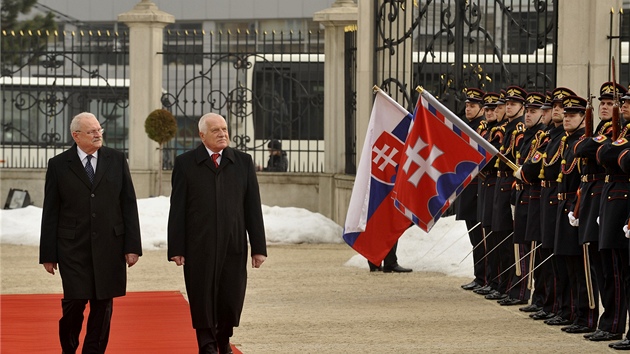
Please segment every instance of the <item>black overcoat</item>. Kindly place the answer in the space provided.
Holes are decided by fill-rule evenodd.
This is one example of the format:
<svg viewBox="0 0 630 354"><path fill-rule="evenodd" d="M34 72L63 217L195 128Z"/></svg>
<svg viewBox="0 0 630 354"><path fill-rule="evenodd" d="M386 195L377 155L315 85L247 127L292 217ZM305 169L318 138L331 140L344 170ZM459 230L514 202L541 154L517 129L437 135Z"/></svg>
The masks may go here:
<svg viewBox="0 0 630 354"><path fill-rule="evenodd" d="M168 258L175 256L185 256L184 275L194 328L216 328L218 321L234 326L238 326L245 296L248 258L247 246L248 234L252 254L266 255L266 244L259 189L254 165L250 155L230 148L224 149L219 168L215 167L204 144L177 157L173 168L171 203L168 224Z"/></svg>
<svg viewBox="0 0 630 354"><path fill-rule="evenodd" d="M90 183L82 163L79 158L76 144L74 146L49 160L46 176L40 244L40 263L58 263L65 299L105 299L126 295L126 265L125 254L129 253L142 254L140 231L136 197L125 155L121 152L105 147L99 148L94 184Z"/></svg>

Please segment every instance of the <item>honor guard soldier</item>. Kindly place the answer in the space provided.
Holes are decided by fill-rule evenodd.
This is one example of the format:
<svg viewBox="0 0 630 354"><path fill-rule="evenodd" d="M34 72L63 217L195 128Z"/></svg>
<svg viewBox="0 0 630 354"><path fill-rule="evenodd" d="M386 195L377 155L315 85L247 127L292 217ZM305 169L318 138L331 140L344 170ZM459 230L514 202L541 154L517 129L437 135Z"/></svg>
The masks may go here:
<svg viewBox="0 0 630 354"><path fill-rule="evenodd" d="M498 159L495 165L497 169L497 180L493 200L492 223L492 231L500 245L497 249L499 260L499 274L503 273L499 280L499 286L497 290L487 295L485 299L500 300L508 298L518 298L518 289L514 288L511 294L506 293L513 283L515 274L514 264L515 258L515 247L512 239L513 227L512 206L511 208L512 185L514 181L513 170L504 162ZM523 114L524 114L524 105L527 92L518 86L509 86L506 90L505 102L507 123L502 130L504 135L499 151L511 161L515 161L519 142L525 129Z"/></svg>
<svg viewBox="0 0 630 354"><path fill-rule="evenodd" d="M481 181L478 196L478 207L479 219L484 230L485 248L486 253L484 260L486 272L486 285L479 289L473 291L481 295L487 295L493 291L497 291L499 285L498 278L499 273L498 254L495 248L498 244L497 237L491 232L492 219L493 199L497 176L497 168L495 167L496 157L493 157L486 165L480 173L484 176ZM503 126L507 121L503 119L505 115L505 95L503 90L501 94L493 93L486 93L483 98L484 102L484 108L486 112L486 129L482 136L491 143L495 148L499 149L503 139ZM487 253L494 249L495 251Z"/></svg>
<svg viewBox="0 0 630 354"><path fill-rule="evenodd" d="M586 334L585 338L595 341L606 341L620 339L625 329L627 307L625 298L620 296L625 290L620 268L622 262L619 257L620 250L615 245L610 243L608 237L603 235L603 224L598 222L600 218L601 203L605 201L603 190L609 184L605 182L606 168L597 162L597 151L605 141L611 141L613 134L613 116L615 104L615 97L619 97L627 91L622 85L606 82L600 87L599 106L598 110L600 121L595 131L593 138L584 139L578 142L575 148L576 155L582 158L584 170L580 187L581 200L577 220L581 243L590 242L588 249L592 269L600 294L600 299L604 310L599 319L598 328L594 333Z"/></svg>
<svg viewBox="0 0 630 354"><path fill-rule="evenodd" d="M556 290L556 285L558 278L558 273L556 261L553 256L553 251L555 240L555 229L557 213L557 177L560 171L561 158L559 149L564 132L563 123L564 112L563 101L565 97L576 94L571 90L563 87L558 87L552 91L552 113L551 126L547 128L543 142L536 153L521 167L521 176L524 181L532 183L539 181L541 188L539 201L540 205L540 222L541 228L540 239L541 245L538 250L535 266L540 269L540 276L543 280L545 285L545 298L542 310L529 316L536 320L540 320L569 323L569 319L571 315L569 298L563 310L561 310L561 296ZM565 269L564 278L569 279Z"/></svg>
<svg viewBox="0 0 630 354"><path fill-rule="evenodd" d="M569 223L568 213L574 210L581 177L578 167L580 158L575 156L574 147L578 140L584 137L587 100L577 96L568 96L563 100L564 110L564 120L563 124L566 134L562 139L561 149L562 155L561 171L558 177L558 214L556 222L556 234L554 250L559 266L564 262L569 276L569 284L559 284L560 289L569 287L574 310L573 323L569 326L561 328L568 333L588 333L596 331L598 312L594 303L590 309L587 287L583 249L579 243L578 234L578 229ZM593 285L589 283L589 287Z"/></svg>
<svg viewBox="0 0 630 354"><path fill-rule="evenodd" d="M482 259L485 255L485 251L483 247L479 247L483 241L483 231L478 220L477 209L478 182L479 178L475 177L465 189L460 194L455 202L456 220L464 220L468 231L471 244L473 248L474 280L469 283L461 286L464 290L476 290L482 287L486 284L486 276L485 265ZM485 121L483 103L484 92L476 88L468 88L465 93L466 94L465 109L465 117L469 127L480 133L484 130L486 125Z"/></svg>
<svg viewBox="0 0 630 354"><path fill-rule="evenodd" d="M520 311L527 312L537 312L543 309L545 299L547 290L545 288L546 282L541 268L537 267L543 258L540 252L541 241L540 210L540 180L535 175L535 180L527 182L523 182L520 172L514 176L529 188L529 202L527 206L527 221L525 233L525 240L531 244L530 248L531 252L529 259L530 271L528 282L528 286L532 292L530 305L519 308ZM545 100L541 108L542 112L542 116L541 129L537 131L535 136L530 145L531 156L519 164L521 165L533 157L541 147L547 137L546 130L551 123L552 109L552 91L546 91Z"/></svg>
<svg viewBox="0 0 630 354"><path fill-rule="evenodd" d="M515 193L514 202L514 227L513 242L519 252L515 252L515 262L518 262L518 273L515 281L520 282L515 288L518 292L511 292L510 296L499 303L502 305L509 305L526 304L530 297L530 284L522 278L528 277L530 263L528 255L531 250L531 237L527 237L528 213L528 208L530 200L530 190L531 184L518 179L514 184ZM516 154L516 164L521 165L526 161L530 159L537 150L540 138L540 133L544 127L542 123L543 112L542 107L545 101L545 97L541 93L533 92L526 95L524 123L526 129L522 135L521 141L517 143L518 147Z"/></svg>

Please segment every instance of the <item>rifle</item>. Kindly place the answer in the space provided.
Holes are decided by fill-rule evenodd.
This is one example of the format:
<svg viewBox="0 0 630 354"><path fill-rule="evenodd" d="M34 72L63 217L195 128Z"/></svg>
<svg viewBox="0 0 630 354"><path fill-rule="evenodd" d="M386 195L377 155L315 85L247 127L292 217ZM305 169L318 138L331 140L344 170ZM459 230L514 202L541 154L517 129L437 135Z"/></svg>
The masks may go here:
<svg viewBox="0 0 630 354"><path fill-rule="evenodd" d="M585 127L585 131L584 136L588 138L593 136L593 117L592 96L590 88L590 62L589 60L587 71L587 94L588 94L586 111L584 117ZM581 201L582 196L581 189L578 189L577 194L577 198L575 206L573 211L575 219L579 218L579 209Z"/></svg>
<svg viewBox="0 0 630 354"><path fill-rule="evenodd" d="M613 95L613 103L612 126L612 140L614 141L618 139L620 131L620 127L619 104L619 99L617 91L615 69L615 60L613 55L612 59L612 80L614 92Z"/></svg>

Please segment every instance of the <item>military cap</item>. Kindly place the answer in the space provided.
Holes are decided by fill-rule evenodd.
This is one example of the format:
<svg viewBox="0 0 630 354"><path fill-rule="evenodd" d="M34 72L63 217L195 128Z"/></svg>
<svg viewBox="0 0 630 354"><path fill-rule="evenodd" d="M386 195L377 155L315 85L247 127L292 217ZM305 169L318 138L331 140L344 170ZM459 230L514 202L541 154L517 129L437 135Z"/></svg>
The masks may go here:
<svg viewBox="0 0 630 354"><path fill-rule="evenodd" d="M553 96L551 91L546 91L545 100L545 101L541 108L544 109L551 109L552 107L552 98Z"/></svg>
<svg viewBox="0 0 630 354"><path fill-rule="evenodd" d="M483 104L483 100L484 92L481 90L477 88L468 88L465 90L466 98L465 102L471 103L482 104Z"/></svg>
<svg viewBox="0 0 630 354"><path fill-rule="evenodd" d="M497 102L498 105L504 105L506 100L505 98L507 94L505 90L501 89L499 95L499 100Z"/></svg>
<svg viewBox="0 0 630 354"><path fill-rule="evenodd" d="M484 107L496 107L497 104L500 98L500 95L496 93L492 92L487 92L483 97Z"/></svg>
<svg viewBox="0 0 630 354"><path fill-rule="evenodd" d="M622 97L621 96L620 100L625 101L630 99L630 90L628 90L628 91L624 93Z"/></svg>
<svg viewBox="0 0 630 354"><path fill-rule="evenodd" d="M575 95L571 95L565 97L562 102L563 103L564 111L567 112L584 112L586 109L587 104L587 100L581 97Z"/></svg>
<svg viewBox="0 0 630 354"><path fill-rule="evenodd" d="M570 96L576 96L576 93L572 91L572 90L565 87L558 87L553 90L552 95L552 104L555 103L560 102L558 103L563 103L565 97Z"/></svg>
<svg viewBox="0 0 630 354"><path fill-rule="evenodd" d="M545 97L540 93L536 92L532 92L527 94L525 102L525 107L528 108L542 108L542 107L545 102Z"/></svg>
<svg viewBox="0 0 630 354"><path fill-rule="evenodd" d="M509 86L506 90L506 94L505 99L508 100L512 100L524 103L527 95L527 92L522 88L518 86Z"/></svg>
<svg viewBox="0 0 630 354"><path fill-rule="evenodd" d="M599 100L608 99L614 99L614 96L620 97L627 92L625 87L617 83L615 85L611 82L605 82L600 89L600 95Z"/></svg>

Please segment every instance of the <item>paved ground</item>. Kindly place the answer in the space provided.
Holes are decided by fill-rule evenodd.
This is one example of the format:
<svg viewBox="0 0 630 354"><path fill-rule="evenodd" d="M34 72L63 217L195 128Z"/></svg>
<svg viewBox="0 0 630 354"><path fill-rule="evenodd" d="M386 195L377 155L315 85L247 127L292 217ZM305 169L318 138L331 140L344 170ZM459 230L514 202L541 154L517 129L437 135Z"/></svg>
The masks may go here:
<svg viewBox="0 0 630 354"><path fill-rule="evenodd" d="M502 307L477 295L460 289L459 285L470 281L465 278L449 277L436 273L417 272L406 274L370 273L365 269L343 266L355 253L345 245L303 245L270 245L268 260L261 269L251 270L246 303L240 327L235 329L233 341L245 354L282 353L593 353L616 352L603 343L590 342L577 335L564 334L558 327L551 327L530 319L515 307ZM37 247L2 244L0 251L1 293L61 293L60 276L49 276L38 262ZM179 290L185 293L181 269L166 261L166 251L148 251L129 272L129 291Z"/></svg>

